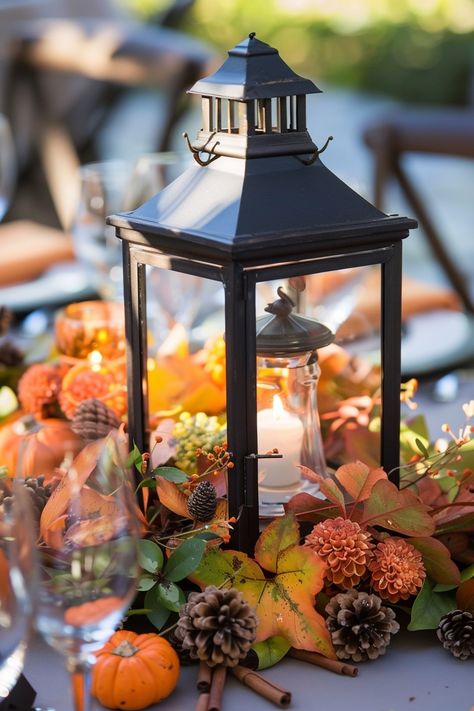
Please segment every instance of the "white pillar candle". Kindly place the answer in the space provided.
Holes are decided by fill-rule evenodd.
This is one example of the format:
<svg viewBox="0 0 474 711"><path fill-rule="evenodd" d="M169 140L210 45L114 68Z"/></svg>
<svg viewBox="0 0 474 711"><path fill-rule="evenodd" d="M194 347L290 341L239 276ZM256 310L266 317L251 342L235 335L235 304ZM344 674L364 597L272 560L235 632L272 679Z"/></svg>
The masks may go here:
<svg viewBox="0 0 474 711"><path fill-rule="evenodd" d="M300 481L300 472L298 468L301 457L301 450L304 432L303 425L299 417L285 410L279 395L273 395L273 408L260 410L257 414L258 450L262 455L276 447L283 458L269 459L260 460L260 474L265 475L261 484L265 487L286 487L294 485Z"/></svg>

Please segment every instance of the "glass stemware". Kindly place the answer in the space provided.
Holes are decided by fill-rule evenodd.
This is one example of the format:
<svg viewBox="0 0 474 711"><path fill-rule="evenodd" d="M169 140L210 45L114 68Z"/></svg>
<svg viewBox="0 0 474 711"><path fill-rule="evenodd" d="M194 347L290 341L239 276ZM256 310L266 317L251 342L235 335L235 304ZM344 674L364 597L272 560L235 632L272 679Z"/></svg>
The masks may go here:
<svg viewBox="0 0 474 711"><path fill-rule="evenodd" d="M8 209L13 193L16 176L16 160L13 139L9 124L5 116L0 113L0 222L2 221Z"/></svg>
<svg viewBox="0 0 474 711"><path fill-rule="evenodd" d="M42 513L40 530L41 544L39 548L41 568L37 605L36 625L46 642L66 657L66 666L71 675L75 711L87 711L90 700L90 672L95 661L94 652L101 648L113 633L134 596L137 571L137 542L139 535L139 513L134 496L132 480L126 468L123 437L109 435L105 441L101 440L85 447L79 455L64 469L62 477Z"/></svg>
<svg viewBox="0 0 474 711"><path fill-rule="evenodd" d="M35 557L34 522L31 503L27 492L19 481L3 478L0 482L0 702L6 698L15 685L23 668L25 654L33 610L32 593L35 583Z"/></svg>

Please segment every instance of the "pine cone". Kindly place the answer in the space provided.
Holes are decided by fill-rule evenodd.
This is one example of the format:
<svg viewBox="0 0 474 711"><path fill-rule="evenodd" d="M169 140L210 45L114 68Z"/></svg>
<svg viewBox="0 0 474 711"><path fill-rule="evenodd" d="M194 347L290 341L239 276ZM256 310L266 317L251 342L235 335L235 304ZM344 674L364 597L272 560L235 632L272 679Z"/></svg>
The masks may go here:
<svg viewBox="0 0 474 711"><path fill-rule="evenodd" d="M404 600L417 593L423 584L426 574L421 553L404 539L388 538L378 544L374 552L374 557L369 563L368 567L372 574L371 583L375 591L379 593L382 598L394 603Z"/></svg>
<svg viewBox="0 0 474 711"><path fill-rule="evenodd" d="M120 421L117 415L104 403L96 399L92 398L86 400L79 405L74 415L71 426L72 430L78 435L85 440L90 441L102 438L108 435L111 430L119 427Z"/></svg>
<svg viewBox="0 0 474 711"><path fill-rule="evenodd" d="M474 656L474 616L470 611L455 610L441 617L437 630L437 636L442 643L444 648L451 652L455 657L461 660L466 660Z"/></svg>
<svg viewBox="0 0 474 711"><path fill-rule="evenodd" d="M379 656L384 654L393 634L397 633L400 627L396 620L394 611L390 608L383 606L380 598L375 595L351 589L344 593L339 593L328 603L325 609L328 615L326 625L331 635L336 654L339 659L357 662L375 659Z"/></svg>
<svg viewBox="0 0 474 711"><path fill-rule="evenodd" d="M11 310L4 306L0 306L0 336L5 334L9 329L13 319L13 314Z"/></svg>
<svg viewBox="0 0 474 711"><path fill-rule="evenodd" d="M47 484L45 484L45 476L36 477L27 477L23 484L30 496L34 514L38 523L44 508L59 480L52 480ZM11 499L11 480L0 480L0 508Z"/></svg>
<svg viewBox="0 0 474 711"><path fill-rule="evenodd" d="M245 601L241 593L235 589L219 589L209 585L202 593L191 593L186 604L182 606L175 634L184 650L189 650L190 658L205 661L210 666L223 665L227 667L234 667L246 656L255 639L257 623L254 611Z"/></svg>
<svg viewBox="0 0 474 711"><path fill-rule="evenodd" d="M335 519L328 519L316 525L305 539L305 545L313 549L328 565L326 576L328 581L346 588L351 588L356 586L365 572L369 560L372 554L371 550L373 546L370 535L362 530L358 523L339 517Z"/></svg>
<svg viewBox="0 0 474 711"><path fill-rule="evenodd" d="M58 407L58 397L61 387L61 377L58 370L55 366L47 364L36 364L29 367L22 376L18 385L18 397L23 409L27 412L32 414L37 418L42 419L56 415Z"/></svg>
<svg viewBox="0 0 474 711"><path fill-rule="evenodd" d="M12 341L6 340L0 346L0 365L7 367L14 367L19 365L23 362L24 354Z"/></svg>
<svg viewBox="0 0 474 711"><path fill-rule="evenodd" d="M194 518L202 522L210 521L214 517L217 506L217 496L215 488L210 481L203 481L197 485L197 486L189 497L187 503L189 514Z"/></svg>

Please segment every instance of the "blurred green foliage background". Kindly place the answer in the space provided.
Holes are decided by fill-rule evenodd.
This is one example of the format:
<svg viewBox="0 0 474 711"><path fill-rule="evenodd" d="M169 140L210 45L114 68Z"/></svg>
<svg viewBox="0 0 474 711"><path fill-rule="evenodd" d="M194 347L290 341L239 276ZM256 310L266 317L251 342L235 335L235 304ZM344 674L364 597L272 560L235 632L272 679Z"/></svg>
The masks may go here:
<svg viewBox="0 0 474 711"><path fill-rule="evenodd" d="M184 29L208 42L223 53L252 31L261 39L277 47L285 60L298 71L320 80L386 94L412 102L455 104L467 104L474 77L474 0L197 0L186 17ZM121 0L135 13L156 23L170 0Z"/></svg>

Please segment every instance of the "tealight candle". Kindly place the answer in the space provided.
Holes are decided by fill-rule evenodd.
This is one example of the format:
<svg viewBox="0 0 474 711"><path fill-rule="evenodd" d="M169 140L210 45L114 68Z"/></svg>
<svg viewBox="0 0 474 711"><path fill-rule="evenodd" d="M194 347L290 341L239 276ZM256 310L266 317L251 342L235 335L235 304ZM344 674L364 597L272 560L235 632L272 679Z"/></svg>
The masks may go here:
<svg viewBox="0 0 474 711"><path fill-rule="evenodd" d="M279 458L264 460L263 470L264 478L262 484L266 487L286 487L296 485L300 480L300 472L298 468L301 458L301 451L304 432L303 425L299 417L285 409L279 395L273 395L273 408L263 409L257 413L258 442L259 452L264 453L276 447L283 458Z"/></svg>

